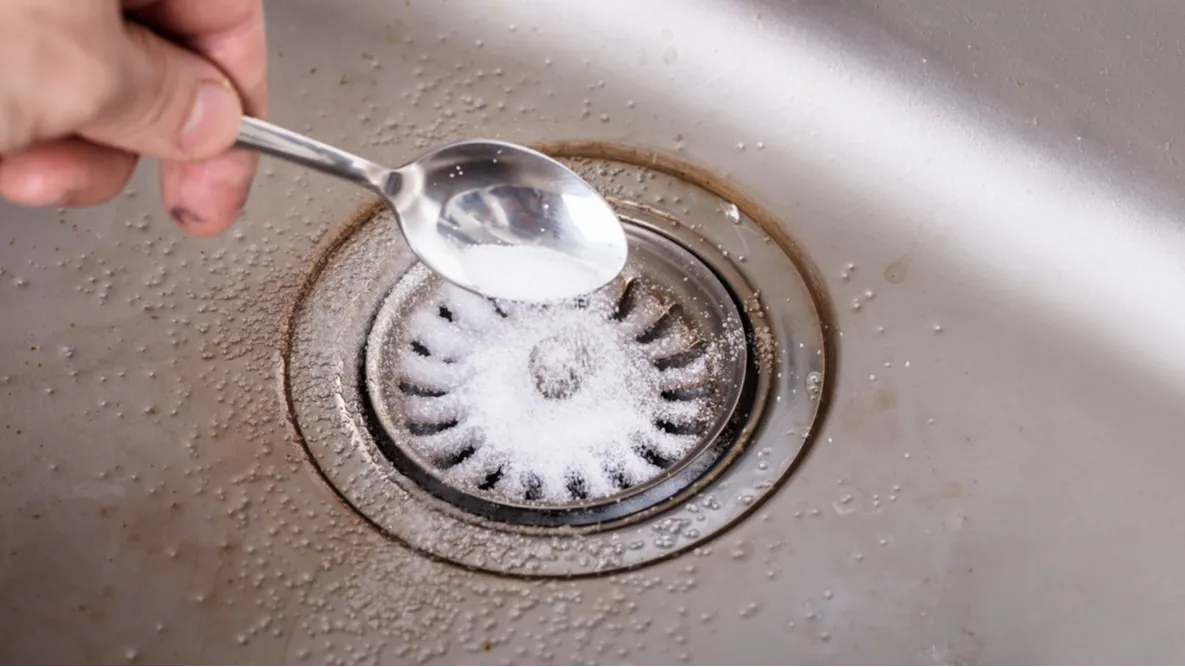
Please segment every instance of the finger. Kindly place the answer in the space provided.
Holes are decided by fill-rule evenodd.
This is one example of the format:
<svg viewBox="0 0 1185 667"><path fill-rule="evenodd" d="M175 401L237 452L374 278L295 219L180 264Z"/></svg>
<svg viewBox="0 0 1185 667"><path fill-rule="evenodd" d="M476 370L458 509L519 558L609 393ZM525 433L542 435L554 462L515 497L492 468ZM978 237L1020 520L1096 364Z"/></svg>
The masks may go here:
<svg viewBox="0 0 1185 667"><path fill-rule="evenodd" d="M6 155L0 163L0 195L15 203L28 206L84 206L107 202L121 192L134 170L137 160L135 155L117 149L97 145L81 139L71 138L40 143Z"/></svg>
<svg viewBox="0 0 1185 667"><path fill-rule="evenodd" d="M215 236L233 224L245 203L257 158L250 153L235 151L218 158L194 163L163 163L161 172L162 198L170 215L183 231L194 236Z"/></svg>
<svg viewBox="0 0 1185 667"><path fill-rule="evenodd" d="M179 39L182 43L208 58L225 72L242 96L245 111L251 115L264 116L267 110L266 46L262 0L160 0L145 3L141 0L142 8L137 13L146 23Z"/></svg>
<svg viewBox="0 0 1185 667"><path fill-rule="evenodd" d="M142 8L138 15L147 23L172 35L219 66L225 72L241 95L245 112L260 117L266 116L267 107L266 46L262 2L258 0L158 0ZM255 153L234 151L201 163L164 162L161 167L162 195L175 220L189 233L200 235L218 234L231 224L245 201L259 158Z"/></svg>
<svg viewBox="0 0 1185 667"><path fill-rule="evenodd" d="M241 100L227 77L214 65L200 56L155 34L143 25L127 23L112 66L116 69L114 90L99 107L94 115L79 129L78 134L91 141L163 159L178 160L204 159L224 152L233 145L238 131L242 110Z"/></svg>

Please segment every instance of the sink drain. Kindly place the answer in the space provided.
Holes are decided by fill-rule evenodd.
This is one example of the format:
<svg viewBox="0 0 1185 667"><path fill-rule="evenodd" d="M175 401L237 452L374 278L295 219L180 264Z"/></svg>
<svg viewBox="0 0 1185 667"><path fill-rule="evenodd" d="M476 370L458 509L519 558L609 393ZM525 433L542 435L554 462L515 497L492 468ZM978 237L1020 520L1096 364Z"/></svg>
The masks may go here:
<svg viewBox="0 0 1185 667"><path fill-rule="evenodd" d="M496 520L533 525L585 525L625 517L676 493L709 468L732 439L734 416L751 413L753 379L743 321L733 294L711 270L672 238L626 219L632 256L620 279L586 298L549 307L491 301L447 284L419 265L401 278L378 313L366 347L366 400L379 428L375 430L380 451L403 473L437 496L477 514Z"/></svg>
<svg viewBox="0 0 1185 667"><path fill-rule="evenodd" d="M626 224L631 256L622 277L597 293L568 303L538 306L488 300L450 286L415 261L389 214L376 207L359 218L326 253L306 285L291 321L285 380L293 422L321 474L341 497L377 528L428 554L478 569L521 575L578 575L634 567L704 542L747 513L788 474L804 447L825 398L825 347L817 299L787 245L753 206L721 198L687 167L649 157L650 166L630 165L622 152L608 159L576 158L567 162L605 194Z"/></svg>

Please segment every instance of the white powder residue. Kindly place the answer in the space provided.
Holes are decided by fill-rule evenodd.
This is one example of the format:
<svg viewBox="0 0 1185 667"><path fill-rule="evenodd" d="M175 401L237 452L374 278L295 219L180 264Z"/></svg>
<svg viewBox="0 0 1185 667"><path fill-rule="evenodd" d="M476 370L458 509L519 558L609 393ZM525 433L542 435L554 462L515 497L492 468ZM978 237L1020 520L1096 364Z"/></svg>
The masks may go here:
<svg viewBox="0 0 1185 667"><path fill-rule="evenodd" d="M538 303L558 301L582 295L602 287L605 281L604 271L588 262L545 247L518 245L487 245L470 246L460 257L466 279L483 294L497 298Z"/></svg>
<svg viewBox="0 0 1185 667"><path fill-rule="evenodd" d="M406 396L405 409L410 417L457 419L455 427L411 440L411 444L435 462L465 453L461 461L445 468L444 475L465 484L480 484L493 471L502 469L494 491L517 500L532 492L542 501L566 501L573 497L572 485L578 485L588 497L606 496L650 479L663 470L652 462L655 454L671 462L682 458L698 440L695 436L670 434L655 425L663 419L684 423L698 418L708 407L708 399L669 402L660 396L675 376L704 382L709 366L702 358L683 368L660 371L652 361L669 352L669 345L642 345L634 340L641 323L616 321L611 316L617 304L599 292L584 309L570 303L550 306L502 305L507 317L500 317L492 303L449 286L441 300L425 303L420 311L434 316L410 318L403 340L419 342L430 355L405 353L401 369L405 378L419 386L449 388L444 396ZM656 308L638 308L653 321L662 313ZM438 347L452 358L432 357ZM443 305L449 317L436 315ZM677 333L683 339L690 335L685 329Z"/></svg>

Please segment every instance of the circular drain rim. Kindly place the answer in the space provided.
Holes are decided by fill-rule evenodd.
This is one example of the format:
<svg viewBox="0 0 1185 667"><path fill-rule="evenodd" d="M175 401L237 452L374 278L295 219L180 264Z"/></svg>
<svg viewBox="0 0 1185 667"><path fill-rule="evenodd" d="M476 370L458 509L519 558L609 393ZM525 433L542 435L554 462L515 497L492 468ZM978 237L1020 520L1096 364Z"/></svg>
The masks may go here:
<svg viewBox="0 0 1185 667"><path fill-rule="evenodd" d="M610 524L575 530L566 528L530 531L462 514L403 479L375 448L358 413L359 352L379 304L372 295L382 297L415 260L379 202L369 206L323 251L297 297L282 357L290 420L312 463L332 491L378 531L430 557L474 570L519 577L600 575L653 563L686 551L718 536L756 509L798 466L831 399L827 372L834 363L836 338L828 325L834 318L820 274L775 220L750 199L710 173L670 156L603 143L569 142L537 147L564 160L619 205L648 210L715 269L739 274L742 284L752 285L758 276L779 288L775 299L756 291L738 293L755 324L755 335L772 359L776 395L759 423L749 424L732 451L735 459L715 476L691 487L680 501ZM646 199L683 209L677 219L659 209L614 199L614 177L646 183ZM714 258L745 255L740 264Z"/></svg>
<svg viewBox="0 0 1185 667"><path fill-rule="evenodd" d="M734 356L726 361L732 372L715 379L728 387L725 401L713 407L716 413L710 425L687 454L656 476L611 495L562 503L519 502L459 486L435 472L435 466L421 455L412 444L400 445L411 438L394 412L398 400L387 394L397 391L381 378L385 370L383 352L397 346L401 320L417 305L416 296L400 288L406 280L420 280L439 285L440 280L414 268L402 277L377 313L364 353L367 378L362 396L366 413L377 422L371 432L379 449L398 471L428 492L463 511L494 521L529 527L584 527L619 520L671 500L718 464L734 445L746 422L755 417L759 376L755 355L750 348L752 324L742 314L734 289L695 253L654 225L622 214L631 243L631 257L627 269L645 272L638 265L651 269L644 259L636 262L637 253L654 255L660 262L665 261L681 274L664 277L689 279L704 291L704 309L715 308L727 335L742 336L742 341L721 341ZM656 271L632 278L654 282Z"/></svg>

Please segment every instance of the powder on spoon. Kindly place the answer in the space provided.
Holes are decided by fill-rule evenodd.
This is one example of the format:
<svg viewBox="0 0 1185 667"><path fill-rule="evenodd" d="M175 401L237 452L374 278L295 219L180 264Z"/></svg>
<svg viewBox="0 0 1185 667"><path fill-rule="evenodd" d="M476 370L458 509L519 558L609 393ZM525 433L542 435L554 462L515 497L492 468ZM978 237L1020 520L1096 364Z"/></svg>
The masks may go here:
<svg viewBox="0 0 1185 667"><path fill-rule="evenodd" d="M570 298L593 291L604 284L603 272L591 263L545 247L521 245L498 245L486 244L469 247L459 258L470 286L479 287L487 295L506 299L529 302L547 302Z"/></svg>

